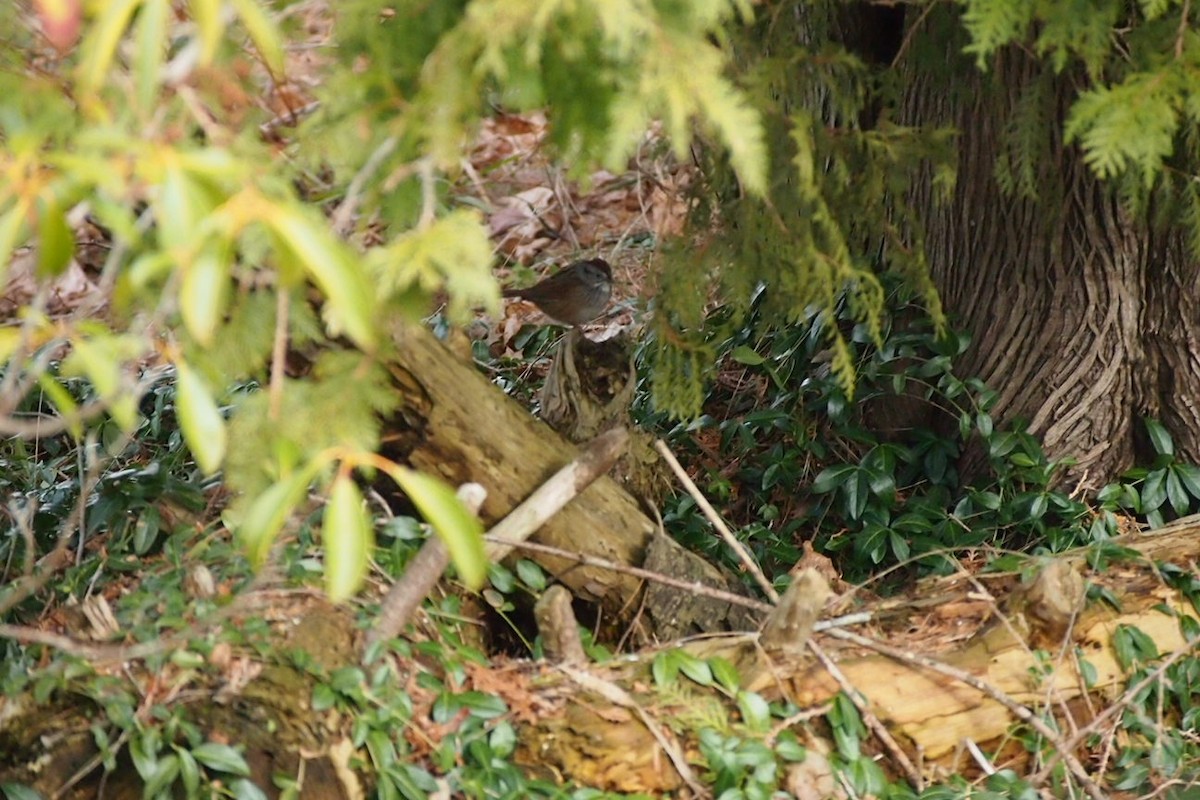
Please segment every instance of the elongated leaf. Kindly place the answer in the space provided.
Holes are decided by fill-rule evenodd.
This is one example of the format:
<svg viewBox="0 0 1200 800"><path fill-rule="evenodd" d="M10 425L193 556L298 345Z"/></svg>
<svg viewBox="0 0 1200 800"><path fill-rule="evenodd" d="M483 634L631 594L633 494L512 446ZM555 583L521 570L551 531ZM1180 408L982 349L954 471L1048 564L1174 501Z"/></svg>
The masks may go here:
<svg viewBox="0 0 1200 800"><path fill-rule="evenodd" d="M195 760L203 764L208 768L235 775L246 776L250 774L250 769L243 755L238 751L229 745L213 742L206 742L191 750Z"/></svg>
<svg viewBox="0 0 1200 800"><path fill-rule="evenodd" d="M275 76L280 76L283 71L283 50L278 30L259 3L254 0L232 0L232 4L251 38L267 66Z"/></svg>
<svg viewBox="0 0 1200 800"><path fill-rule="evenodd" d="M45 394L64 417L70 417L77 413L78 407L74 399L62 384L54 377L45 371L38 376L38 385ZM83 432L81 421L75 420L69 425L68 430L72 436L78 439L82 438Z"/></svg>
<svg viewBox="0 0 1200 800"><path fill-rule="evenodd" d="M103 11L97 22L93 25L83 45L83 56L78 67L78 81L81 91L85 93L92 93L104 82L118 45L140 0L113 0L103 5Z"/></svg>
<svg viewBox="0 0 1200 800"><path fill-rule="evenodd" d="M323 519L322 538L325 550L325 590L333 602L339 602L353 596L360 587L365 576L374 542L373 530L366 512L361 494L349 475L339 475L334 481Z"/></svg>
<svg viewBox="0 0 1200 800"><path fill-rule="evenodd" d="M1153 447L1159 455L1174 455L1174 447L1172 438L1170 434L1162 424L1155 420L1147 417L1144 422Z"/></svg>
<svg viewBox="0 0 1200 800"><path fill-rule="evenodd" d="M40 277L54 277L60 275L70 262L75 250L75 238L61 206L56 202L45 203L39 215L38 228L37 272Z"/></svg>
<svg viewBox="0 0 1200 800"><path fill-rule="evenodd" d="M318 218L305 216L296 209L279 206L271 209L266 221L295 258L313 278L329 301L327 312L334 327L342 329L358 346L369 349L375 344L376 333L373 323L374 297L364 271L349 256L343 245L336 241Z"/></svg>
<svg viewBox="0 0 1200 800"><path fill-rule="evenodd" d="M252 504L238 527L237 535L253 567L257 570L264 563L274 541L288 517L304 496L315 470L311 468L297 472L273 485L260 495Z"/></svg>
<svg viewBox="0 0 1200 800"><path fill-rule="evenodd" d="M190 0L189 4L193 20L196 25L200 46L199 66L206 66L211 63L221 40L222 26L220 18L221 5L220 0Z"/></svg>
<svg viewBox="0 0 1200 800"><path fill-rule="evenodd" d="M156 215L160 241L165 249L186 249L196 236L201 215L207 210L203 208L202 192L193 179L177 162L171 162L166 167L156 200Z"/></svg>
<svg viewBox="0 0 1200 800"><path fill-rule="evenodd" d="M225 424L218 407L203 380L182 361L177 361L177 411L184 438L196 459L197 464L205 474L212 474L219 468L226 450L227 436Z"/></svg>
<svg viewBox="0 0 1200 800"><path fill-rule="evenodd" d="M469 512L450 487L433 477L403 468L397 468L389 473L443 540L451 558L464 583L473 591L483 586L487 576L487 563L482 536L482 526L478 518Z"/></svg>
<svg viewBox="0 0 1200 800"><path fill-rule="evenodd" d="M167 42L167 19L170 8L169 0L143 0L136 24L136 47L134 57L134 68L137 105L144 115L152 110L163 74L163 67Z"/></svg>
<svg viewBox="0 0 1200 800"><path fill-rule="evenodd" d="M223 254L207 249L185 268L183 279L180 286L179 305L184 324L190 334L199 343L206 346L211 344L218 326L224 316L229 284L229 264Z"/></svg>

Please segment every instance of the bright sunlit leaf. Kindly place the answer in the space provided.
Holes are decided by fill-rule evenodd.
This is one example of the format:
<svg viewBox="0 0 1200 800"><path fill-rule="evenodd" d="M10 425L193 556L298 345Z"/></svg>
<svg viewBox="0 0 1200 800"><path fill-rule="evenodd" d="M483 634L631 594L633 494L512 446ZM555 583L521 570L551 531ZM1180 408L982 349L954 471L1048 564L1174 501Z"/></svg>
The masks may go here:
<svg viewBox="0 0 1200 800"><path fill-rule="evenodd" d="M180 312L187 330L198 343L206 346L211 344L218 326L224 315L229 284L228 263L222 255L207 249L190 264L186 266L180 287L179 298Z"/></svg>
<svg viewBox="0 0 1200 800"><path fill-rule="evenodd" d="M128 26L134 12L140 4L140 0L113 0L104 6L104 11L90 30L83 44L83 55L77 69L79 87L85 93L93 92L105 81L121 37Z"/></svg>
<svg viewBox="0 0 1200 800"><path fill-rule="evenodd" d="M219 468L226 450L227 438L225 422L216 403L203 380L182 361L176 361L177 393L176 403L180 424L184 438L196 459L197 464L205 474L212 474Z"/></svg>
<svg viewBox="0 0 1200 800"><path fill-rule="evenodd" d="M271 547L291 512L304 497L313 476L313 469L297 471L271 486L253 501L237 528L237 538L245 550L253 568L258 569L264 564Z"/></svg>
<svg viewBox="0 0 1200 800"><path fill-rule="evenodd" d="M434 477L404 468L397 468L390 473L424 517L444 541L451 559L467 587L473 591L481 588L487 577L487 562L482 535L482 524L476 516L469 512L451 488Z"/></svg>
<svg viewBox="0 0 1200 800"><path fill-rule="evenodd" d="M333 602L339 602L353 596L361 585L367 571L370 554L374 545L374 534L360 492L349 475L339 474L333 483L323 517L322 538L325 550L325 584L327 593Z"/></svg>

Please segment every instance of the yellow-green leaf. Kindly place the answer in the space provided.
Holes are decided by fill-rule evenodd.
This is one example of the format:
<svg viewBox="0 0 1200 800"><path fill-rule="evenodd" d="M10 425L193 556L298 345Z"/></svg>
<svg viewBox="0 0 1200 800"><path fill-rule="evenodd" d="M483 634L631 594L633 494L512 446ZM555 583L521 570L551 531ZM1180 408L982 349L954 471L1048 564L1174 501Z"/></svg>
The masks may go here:
<svg viewBox="0 0 1200 800"><path fill-rule="evenodd" d="M271 209L266 221L284 245L311 276L329 301L325 314L334 330L343 330L358 346L368 349L374 347L376 332L373 322L374 295L360 261L353 260L346 249L323 227L323 222L317 218L304 215L299 210L277 205Z"/></svg>
<svg viewBox="0 0 1200 800"><path fill-rule="evenodd" d="M216 330L224 315L229 285L229 263L223 255L207 248L190 265L186 265L180 287L179 304L184 324L190 334L198 343L207 346L212 343Z"/></svg>
<svg viewBox="0 0 1200 800"><path fill-rule="evenodd" d="M54 277L62 273L73 257L75 248L75 238L61 206L56 202L46 202L43 207L38 220L37 274L42 277Z"/></svg>
<svg viewBox="0 0 1200 800"><path fill-rule="evenodd" d="M323 517L322 538L325 551L325 582L327 594L333 602L339 602L355 595L365 577L374 540L373 530L365 509L361 494L349 475L339 474L333 483Z"/></svg>
<svg viewBox="0 0 1200 800"><path fill-rule="evenodd" d="M262 6L255 0L232 0L232 4L265 63L274 75L279 76L283 73L283 50L277 28L264 11Z"/></svg>
<svg viewBox="0 0 1200 800"><path fill-rule="evenodd" d="M221 40L222 28L220 17L221 4L219 0L190 0L189 4L200 44L199 66L208 66L212 61Z"/></svg>
<svg viewBox="0 0 1200 800"><path fill-rule="evenodd" d="M253 501L238 527L237 538L245 550L253 568L258 569L263 565L271 547L288 517L304 496L313 475L311 468L296 472L274 484Z"/></svg>
<svg viewBox="0 0 1200 800"><path fill-rule="evenodd" d="M161 244L167 249L183 249L194 240L198 231L200 218L207 210L207 203L202 189L186 171L176 162L172 161L165 168L162 182L159 187L156 202L156 216Z"/></svg>
<svg viewBox="0 0 1200 800"><path fill-rule="evenodd" d="M205 474L212 474L218 469L224 457L227 441L225 422L216 403L202 378L194 372L183 361L176 361L176 408L184 438L196 459L197 464Z"/></svg>
<svg viewBox="0 0 1200 800"><path fill-rule="evenodd" d="M141 0L112 0L104 5L104 10L97 22L92 25L89 33L82 46L83 53L77 71L79 87L84 94L94 92L104 81L122 35L125 31L134 12Z"/></svg>
<svg viewBox="0 0 1200 800"><path fill-rule="evenodd" d="M145 114L152 112L158 89L162 79L165 50L168 41L167 30L167 19L170 8L169 0L143 0L136 24L136 45L134 57L134 68L138 108Z"/></svg>
<svg viewBox="0 0 1200 800"><path fill-rule="evenodd" d="M466 508L449 486L434 477L411 470L399 468L390 473L420 512L444 541L451 559L467 587L472 590L480 589L486 578L488 564L482 537L483 530L480 520Z"/></svg>

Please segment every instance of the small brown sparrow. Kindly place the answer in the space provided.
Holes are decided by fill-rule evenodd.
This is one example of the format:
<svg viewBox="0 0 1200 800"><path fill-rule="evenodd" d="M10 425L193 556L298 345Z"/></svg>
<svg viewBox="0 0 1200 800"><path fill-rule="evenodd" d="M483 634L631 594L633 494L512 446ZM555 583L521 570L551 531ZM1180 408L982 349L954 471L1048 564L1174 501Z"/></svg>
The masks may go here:
<svg viewBox="0 0 1200 800"><path fill-rule="evenodd" d="M608 304L612 290L611 266L603 259L597 258L577 262L525 289L510 289L502 292L503 297L520 297L532 302L546 315L559 323L574 326L588 322L599 316Z"/></svg>

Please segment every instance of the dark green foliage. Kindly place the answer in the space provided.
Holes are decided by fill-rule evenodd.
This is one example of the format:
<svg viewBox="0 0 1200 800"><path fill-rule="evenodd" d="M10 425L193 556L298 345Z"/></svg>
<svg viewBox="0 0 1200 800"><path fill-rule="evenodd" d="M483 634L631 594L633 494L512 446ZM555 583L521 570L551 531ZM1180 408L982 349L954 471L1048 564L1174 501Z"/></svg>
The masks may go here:
<svg viewBox="0 0 1200 800"><path fill-rule="evenodd" d="M1118 515L1135 516L1155 525L1200 508L1200 468L1177 462L1169 435L1157 421L1146 420L1149 438L1158 455L1152 466L1134 469L1092 498L1074 498L1058 483L1064 463L1047 459L1037 439L1018 427L997 429L988 411L994 394L978 380L956 376L953 361L968 345L963 334L938 335L908 306L905 293L894 286L881 347L865 323L856 323L848 304L842 304L836 326L850 345L858 380L855 402L851 402L829 364L828 316L811 309L807 321L763 333L755 305L744 325L730 337L705 344L721 354L721 379L705 400L705 413L690 424L668 427L666 418L643 405L638 413L647 424L663 426L674 446L708 469L709 481L701 487L725 509L770 576L782 574L800 555L804 540L835 558L849 580L858 581L896 564L912 564L921 571L953 569L956 554L974 548L1060 551L1080 545L1103 542L1118 533ZM670 530L685 543L716 559L731 559L689 497L681 496L664 515ZM916 408L917 428L880 430L872 416L898 404ZM978 466L967 476L960 475L959 464L971 456ZM710 330L733 327L720 315Z"/></svg>

